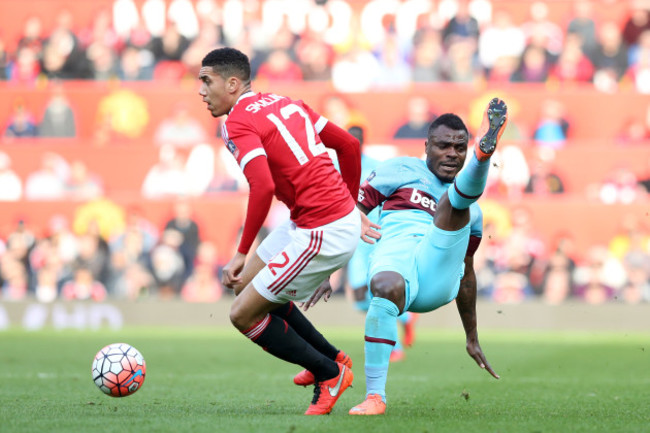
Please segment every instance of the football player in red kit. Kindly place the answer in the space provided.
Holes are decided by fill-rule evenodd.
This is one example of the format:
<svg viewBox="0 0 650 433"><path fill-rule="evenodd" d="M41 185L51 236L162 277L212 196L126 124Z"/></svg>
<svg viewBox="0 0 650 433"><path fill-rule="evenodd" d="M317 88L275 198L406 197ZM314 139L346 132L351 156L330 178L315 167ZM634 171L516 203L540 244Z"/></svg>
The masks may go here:
<svg viewBox="0 0 650 433"><path fill-rule="evenodd" d="M315 386L313 400L305 414L311 415L328 414L343 391L352 384L351 360L347 355L330 344L293 304L307 300L321 283L348 261L355 249L362 232L366 241L378 235L355 207L361 172L359 143L354 137L318 114L301 101L270 93L254 93L251 89L249 60L246 55L233 48L219 48L205 55L199 74L202 83L199 92L213 117L228 115L221 132L224 142L239 164L250 185L249 197L242 235L236 253L223 269L222 282L237 293L230 312L230 320L237 329L254 342L276 357L301 366L313 374ZM247 254L268 213L274 195L290 208L290 219L272 231L247 261ZM340 164L340 175L327 153L325 146L335 150Z"/></svg>

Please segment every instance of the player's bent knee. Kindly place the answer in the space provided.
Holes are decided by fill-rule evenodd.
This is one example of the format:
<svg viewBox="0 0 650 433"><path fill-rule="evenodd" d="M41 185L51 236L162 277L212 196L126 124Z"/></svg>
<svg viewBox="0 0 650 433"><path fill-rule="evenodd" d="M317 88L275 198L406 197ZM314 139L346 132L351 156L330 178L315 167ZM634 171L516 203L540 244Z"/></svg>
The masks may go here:
<svg viewBox="0 0 650 433"><path fill-rule="evenodd" d="M395 272L385 271L387 272L380 272L373 276L371 280L371 291L373 296L387 299L396 304L401 309L403 309L405 292L405 283L402 276Z"/></svg>
<svg viewBox="0 0 650 433"><path fill-rule="evenodd" d="M234 327L241 331L247 330L250 326L249 320L246 314L244 309L239 306L235 301L231 307L229 316L230 320Z"/></svg>

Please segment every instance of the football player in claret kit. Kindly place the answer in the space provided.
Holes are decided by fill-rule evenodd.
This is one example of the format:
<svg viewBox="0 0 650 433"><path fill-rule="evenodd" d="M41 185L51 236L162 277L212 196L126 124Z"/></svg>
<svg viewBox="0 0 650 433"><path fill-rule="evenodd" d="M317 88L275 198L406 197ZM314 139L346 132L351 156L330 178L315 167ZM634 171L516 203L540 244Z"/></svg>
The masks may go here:
<svg viewBox="0 0 650 433"><path fill-rule="evenodd" d="M237 294L230 311L230 320L240 332L274 356L306 368L300 374L310 376L314 387L313 399L305 414L316 415L329 413L341 394L352 382L351 360L344 352L335 348L319 333L293 303L307 300L330 274L344 265L352 255L360 238L372 242L367 236L377 236L369 221L355 206L360 180L360 143L351 135L322 117L301 101L274 94L255 93L251 90L249 58L234 48L219 48L204 56L199 74L202 83L199 92L213 117L228 115L221 132L224 142L239 164L250 185L249 197L242 235L236 253L223 269L222 282ZM272 231L247 260L249 250L269 211L274 194L290 208L290 219ZM340 167L339 174L326 151L325 145L336 151Z"/></svg>

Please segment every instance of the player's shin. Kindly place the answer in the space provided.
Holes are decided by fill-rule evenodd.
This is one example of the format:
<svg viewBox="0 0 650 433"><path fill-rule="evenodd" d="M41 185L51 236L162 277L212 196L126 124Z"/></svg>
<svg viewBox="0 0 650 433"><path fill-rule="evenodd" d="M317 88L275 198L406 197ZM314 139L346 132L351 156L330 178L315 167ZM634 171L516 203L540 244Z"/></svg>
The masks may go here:
<svg viewBox="0 0 650 433"><path fill-rule="evenodd" d="M397 328L396 324L399 311L398 307L392 302L384 298L374 297L371 302L366 318L365 333L365 370L366 376L367 394L380 394L385 400L385 387L387 378L390 355L393 348L397 340Z"/></svg>
<svg viewBox="0 0 650 433"><path fill-rule="evenodd" d="M479 161L473 153L471 158L467 164L458 174L453 184L448 187L448 197L453 207L457 209L466 209L480 197L484 192L487 180L490 164L489 160L483 161Z"/></svg>
<svg viewBox="0 0 650 433"><path fill-rule="evenodd" d="M330 344L327 339L323 336L291 301L271 311L271 314L285 320L289 325L300 336L317 350L326 356L330 359L335 360L339 350Z"/></svg>
<svg viewBox="0 0 650 433"><path fill-rule="evenodd" d="M285 321L274 315L267 314L263 319L242 333L265 350L278 358L288 362L300 365L313 373L317 380L329 379L338 375L339 371L337 364L322 354L297 334L293 328Z"/></svg>

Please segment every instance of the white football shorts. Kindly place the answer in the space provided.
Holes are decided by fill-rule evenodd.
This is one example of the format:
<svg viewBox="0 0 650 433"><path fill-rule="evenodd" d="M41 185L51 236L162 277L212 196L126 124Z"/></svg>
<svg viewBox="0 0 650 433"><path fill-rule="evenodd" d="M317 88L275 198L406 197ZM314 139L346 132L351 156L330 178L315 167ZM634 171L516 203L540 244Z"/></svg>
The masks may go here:
<svg viewBox="0 0 650 433"><path fill-rule="evenodd" d="M291 301L302 302L307 300L324 280L335 271L344 266L353 254L360 239L361 223L359 211L355 208L350 214L326 225L311 229L298 228L290 219L274 229L262 242L256 251L259 257L267 264L254 278L252 282L258 293L271 302L280 303Z"/></svg>

